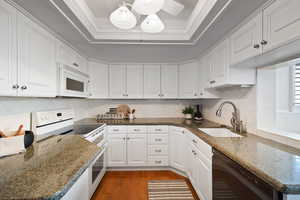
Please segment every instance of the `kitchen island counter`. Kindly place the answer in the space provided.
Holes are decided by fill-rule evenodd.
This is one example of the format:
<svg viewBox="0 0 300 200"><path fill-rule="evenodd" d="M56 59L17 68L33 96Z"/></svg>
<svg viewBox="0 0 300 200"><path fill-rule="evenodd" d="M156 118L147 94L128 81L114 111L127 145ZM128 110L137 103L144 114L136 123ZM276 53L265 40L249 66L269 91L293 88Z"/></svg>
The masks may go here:
<svg viewBox="0 0 300 200"><path fill-rule="evenodd" d="M21 199L31 200L44 199L49 199L53 200L60 199L72 186L76 181L85 171L96 157L101 152L101 148L96 145L85 140L77 135L65 135L61 136L54 136L46 140L36 143L29 147L25 153L2 158L0 160L0 199L12 199L16 200Z"/></svg>

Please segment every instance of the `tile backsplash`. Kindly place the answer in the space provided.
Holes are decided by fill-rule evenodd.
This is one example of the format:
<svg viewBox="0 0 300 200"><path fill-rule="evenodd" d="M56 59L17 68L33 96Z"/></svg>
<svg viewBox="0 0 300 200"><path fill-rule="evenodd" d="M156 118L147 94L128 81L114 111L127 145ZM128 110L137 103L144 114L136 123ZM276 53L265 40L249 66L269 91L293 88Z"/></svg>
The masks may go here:
<svg viewBox="0 0 300 200"><path fill-rule="evenodd" d="M22 98L4 97L0 97L0 116L13 115L13 114L28 113L36 111L51 110L69 108L74 109L76 117L76 121L88 117L93 117L98 114L102 114L105 112L107 112L109 107L115 107L121 104L128 104L132 108L136 108L136 117L140 118L147 117L151 118L158 117L183 117L182 112L181 114L183 108L188 105L194 105L200 102L199 101L171 100L93 100L83 99L61 98Z"/></svg>

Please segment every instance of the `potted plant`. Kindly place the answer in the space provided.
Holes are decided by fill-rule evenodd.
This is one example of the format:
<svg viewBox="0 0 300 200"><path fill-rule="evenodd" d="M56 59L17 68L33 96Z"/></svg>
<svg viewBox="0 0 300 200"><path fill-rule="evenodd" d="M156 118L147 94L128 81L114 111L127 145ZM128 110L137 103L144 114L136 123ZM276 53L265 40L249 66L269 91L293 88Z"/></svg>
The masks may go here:
<svg viewBox="0 0 300 200"><path fill-rule="evenodd" d="M192 117L194 113L194 109L190 106L188 107L186 107L185 110L184 108L182 112L185 116L185 119L192 119Z"/></svg>

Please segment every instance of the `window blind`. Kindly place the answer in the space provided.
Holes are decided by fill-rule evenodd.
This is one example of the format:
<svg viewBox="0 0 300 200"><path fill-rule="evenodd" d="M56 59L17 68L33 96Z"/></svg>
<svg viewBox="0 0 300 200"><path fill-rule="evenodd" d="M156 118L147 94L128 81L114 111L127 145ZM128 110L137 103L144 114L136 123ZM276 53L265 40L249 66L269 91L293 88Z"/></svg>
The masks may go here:
<svg viewBox="0 0 300 200"><path fill-rule="evenodd" d="M294 73L294 104L298 106L300 106L300 64L298 64L295 66Z"/></svg>

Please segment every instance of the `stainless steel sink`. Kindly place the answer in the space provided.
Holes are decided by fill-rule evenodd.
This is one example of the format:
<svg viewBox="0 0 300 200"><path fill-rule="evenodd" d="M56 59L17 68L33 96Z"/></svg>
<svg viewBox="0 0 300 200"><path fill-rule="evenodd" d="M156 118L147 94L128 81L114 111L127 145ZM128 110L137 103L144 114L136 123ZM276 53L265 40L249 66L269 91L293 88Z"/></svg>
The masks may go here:
<svg viewBox="0 0 300 200"><path fill-rule="evenodd" d="M233 132L228 129L224 128L199 128L200 131L204 132L204 133L213 137L244 137Z"/></svg>

